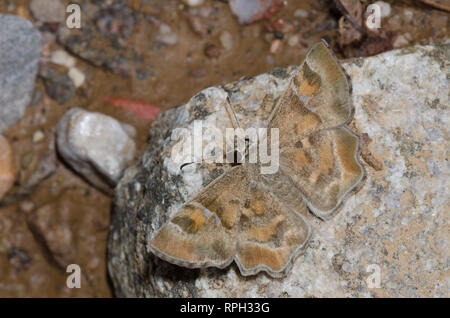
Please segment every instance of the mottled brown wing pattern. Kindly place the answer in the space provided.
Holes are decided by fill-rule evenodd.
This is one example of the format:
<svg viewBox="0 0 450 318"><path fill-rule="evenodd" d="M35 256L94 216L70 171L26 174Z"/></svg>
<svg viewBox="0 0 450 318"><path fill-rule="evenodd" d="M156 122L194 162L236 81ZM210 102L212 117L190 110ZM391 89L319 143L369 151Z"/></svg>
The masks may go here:
<svg viewBox="0 0 450 318"><path fill-rule="evenodd" d="M269 128L280 128L280 169L283 174L289 177L304 199L312 212L319 217L325 219L330 217L337 211L346 195L354 189L364 176L364 170L358 160L359 150L359 138L344 125L352 118L353 108L351 103L350 88L347 78L333 54L327 47L325 43L320 43L312 48L299 70L294 75L286 93L274 110L269 123Z"/></svg>
<svg viewBox="0 0 450 318"><path fill-rule="evenodd" d="M350 96L350 87L344 71L340 67L336 59L325 43L321 42L311 49L299 70L295 72L286 91L275 108L269 120L269 128L278 128L280 137L280 147L294 145L300 140L318 130L343 125L350 120L353 112Z"/></svg>
<svg viewBox="0 0 450 318"><path fill-rule="evenodd" d="M310 209L314 214L323 219L329 218L336 212L347 193L357 186L364 175L364 171L357 158L359 154L358 137L344 126L318 131L301 140L293 147L285 147L280 149L280 171L290 178L304 198Z"/></svg>
<svg viewBox="0 0 450 318"><path fill-rule="evenodd" d="M352 118L349 82L336 59L323 42L312 48L301 67L294 74L286 92L275 107L269 119L268 129L279 128L280 168L275 174L261 175L258 164L243 164L227 170L224 174L212 182L197 195L178 210L175 216L158 231L150 243L150 249L158 256L172 263L187 267L203 268L211 266L223 268L234 260L243 275L252 275L264 270L273 277L283 276L292 265L294 258L305 250L312 231L304 217L309 209L320 218L328 218L336 212L347 194L354 190L364 177L364 170L358 160L359 150L359 138L344 125Z"/></svg>
<svg viewBox="0 0 450 318"><path fill-rule="evenodd" d="M233 168L210 184L192 200L184 204L173 218L158 231L150 245L152 252L161 258L172 263L191 268L199 268L212 266L220 268L225 267L235 260L243 275L252 275L260 271L264 270L274 277L282 276L292 264L291 260L304 249L311 233L311 229L301 214L286 206L272 195L268 189L263 187L258 177L248 165L242 165ZM306 205L302 204L299 209L306 211Z"/></svg>
<svg viewBox="0 0 450 318"><path fill-rule="evenodd" d="M229 170L224 174L212 182L194 198L185 204L178 210L176 215L157 232L150 244L152 252L165 260L185 267L196 268L212 266L222 268L230 264L234 256L236 248L238 231L238 224L243 202L242 194L246 191L249 183L242 165Z"/></svg>
<svg viewBox="0 0 450 318"><path fill-rule="evenodd" d="M265 271L273 277L283 277L293 264L293 259L304 251L311 235L311 228L303 216L307 209L303 202L294 209L286 205L283 201L278 199L264 183L255 174L255 179L250 182L245 208L243 209L239 225L238 245L235 260L243 275L253 275L261 271Z"/></svg>

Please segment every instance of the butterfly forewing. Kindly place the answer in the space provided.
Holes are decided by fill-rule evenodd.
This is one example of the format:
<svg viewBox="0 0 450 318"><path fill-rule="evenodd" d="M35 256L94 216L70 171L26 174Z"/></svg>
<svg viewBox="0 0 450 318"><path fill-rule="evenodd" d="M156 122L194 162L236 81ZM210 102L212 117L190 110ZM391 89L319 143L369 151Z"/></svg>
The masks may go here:
<svg viewBox="0 0 450 318"><path fill-rule="evenodd" d="M299 70L295 71L287 89L275 108L269 121L269 128L278 128L280 132L280 145L293 145L307 135L320 129L329 128L344 124L350 119L353 110L351 104L348 80L333 54L322 41L311 49Z"/></svg>

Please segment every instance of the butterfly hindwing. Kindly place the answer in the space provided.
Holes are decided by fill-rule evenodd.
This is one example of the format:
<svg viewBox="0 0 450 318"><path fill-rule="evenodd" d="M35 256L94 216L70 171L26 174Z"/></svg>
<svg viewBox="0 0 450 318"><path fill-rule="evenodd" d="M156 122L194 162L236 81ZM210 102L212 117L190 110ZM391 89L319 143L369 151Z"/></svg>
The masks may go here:
<svg viewBox="0 0 450 318"><path fill-rule="evenodd" d="M232 261L236 248L238 225L242 203L241 196L248 184L242 166L237 166L229 170L206 187L195 197L180 208L175 216L159 230L150 243L150 248L155 254L169 262L188 267L198 268L212 266L222 268L226 266Z"/></svg>
<svg viewBox="0 0 450 318"><path fill-rule="evenodd" d="M336 212L346 194L356 187L364 176L364 169L358 160L359 152L359 141L356 135L344 127L339 127L318 131L299 141L294 146L280 149L280 169L283 174L288 177L303 196L312 212L324 219L328 218Z"/></svg>
<svg viewBox="0 0 450 318"><path fill-rule="evenodd" d="M290 268L296 256L303 252L309 240L311 233L311 229L307 222L301 214L306 212L306 206L303 202L296 207L296 211L287 206L274 195L263 184L260 180L255 180L249 184L247 200L241 217L236 258L236 262L240 269L242 275L252 275L264 270L273 277L279 277L285 275L286 271Z"/></svg>
<svg viewBox="0 0 450 318"><path fill-rule="evenodd" d="M270 193L268 189L261 186L259 181L245 164L231 169L201 192L193 199L182 206L174 217L159 230L150 244L152 251L160 257L172 263L188 267L207 267L212 266L222 268L226 266L235 259L243 275L253 275L260 271L266 271L272 276L277 277L283 275L286 269L290 267L294 258L303 251L312 231L300 212L306 212L306 205L299 206L297 212L286 206Z"/></svg>

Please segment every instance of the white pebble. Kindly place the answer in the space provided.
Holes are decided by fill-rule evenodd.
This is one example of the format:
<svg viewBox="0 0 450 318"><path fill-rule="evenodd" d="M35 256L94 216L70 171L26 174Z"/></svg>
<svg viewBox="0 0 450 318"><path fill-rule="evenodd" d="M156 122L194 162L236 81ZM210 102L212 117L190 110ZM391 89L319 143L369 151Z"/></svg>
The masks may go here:
<svg viewBox="0 0 450 318"><path fill-rule="evenodd" d="M76 63L76 62L75 58L69 55L66 51L62 50L58 50L53 52L50 59L52 63L64 66L68 68L74 67Z"/></svg>
<svg viewBox="0 0 450 318"><path fill-rule="evenodd" d="M294 13L294 17L299 18L306 18L308 16L308 12L304 10L300 9L297 9Z"/></svg>
<svg viewBox="0 0 450 318"><path fill-rule="evenodd" d="M231 34L227 31L226 31L221 34L220 39L221 43L225 50L232 50L233 48L233 38Z"/></svg>
<svg viewBox="0 0 450 318"><path fill-rule="evenodd" d="M85 74L82 71L75 67L71 67L68 73L69 78L70 77L74 84L77 88L83 85L84 82L86 77L85 78Z"/></svg>
<svg viewBox="0 0 450 318"><path fill-rule="evenodd" d="M200 5L204 3L204 0L183 0L183 2L189 6L191 6L191 7Z"/></svg>
<svg viewBox="0 0 450 318"><path fill-rule="evenodd" d="M123 128L124 124L109 116L100 113L90 112L80 108L72 108L66 112L57 125L56 133L58 150L62 158L76 171L97 187L107 193L111 193L111 186L115 186L120 179L124 170L130 161L133 160L135 151L135 142L127 133Z"/></svg>
<svg viewBox="0 0 450 318"><path fill-rule="evenodd" d="M290 47L294 47L298 45L299 43L299 36L297 35L293 35L289 37L288 44Z"/></svg>
<svg viewBox="0 0 450 318"><path fill-rule="evenodd" d="M37 130L33 135L32 139L34 143L37 143L43 140L45 136L43 132L41 130Z"/></svg>
<svg viewBox="0 0 450 318"><path fill-rule="evenodd" d="M156 40L164 44L169 45L174 45L176 44L178 40L177 36L172 30L170 26L164 23L160 25L158 34Z"/></svg>
<svg viewBox="0 0 450 318"><path fill-rule="evenodd" d="M270 53L272 54L275 54L280 48L282 44L281 40L277 39L275 40L271 43L270 49Z"/></svg>

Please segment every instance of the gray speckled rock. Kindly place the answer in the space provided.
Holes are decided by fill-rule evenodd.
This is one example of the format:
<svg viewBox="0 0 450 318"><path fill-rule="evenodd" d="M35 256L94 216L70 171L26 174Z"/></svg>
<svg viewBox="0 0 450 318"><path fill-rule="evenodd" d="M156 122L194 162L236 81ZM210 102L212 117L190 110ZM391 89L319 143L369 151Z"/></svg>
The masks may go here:
<svg viewBox="0 0 450 318"><path fill-rule="evenodd" d="M419 46L385 53L377 56L344 62L343 66L352 79L355 116L350 126L362 136L364 141L362 155L368 176L364 187L355 195L349 198L340 213L328 221L322 221L311 215L307 218L313 227L313 238L305 254L297 258L291 271L283 279L274 279L264 274L243 278L234 264L225 269L190 270L169 264L155 257L149 252L148 243L154 233L172 214L177 208L223 171L222 167L202 165L188 165L184 170L175 169L169 154L172 146L171 133L175 127L189 127L195 119L216 120L217 125L229 125L223 105L227 97L255 120L265 121L260 112L261 105L273 105L287 85L292 68L282 69L221 87L208 88L192 98L187 104L160 114L150 132L150 145L137 165L128 169L117 188L109 245L109 270L117 296L160 297L325 297L382 297L448 297L450 288L448 277L449 266L448 197L450 167L448 161L448 96L449 44L423 47ZM370 286L367 282L371 263L379 267L381 274L380 286Z"/></svg>
<svg viewBox="0 0 450 318"><path fill-rule="evenodd" d="M57 141L58 151L66 162L75 170L83 176L92 184L107 193L111 193L111 187L114 187L121 177L126 167L134 157L135 149L135 143L133 139L135 135L135 130L132 126L122 123L111 117L103 114L87 111L80 108L72 108L64 114L57 126Z"/></svg>
<svg viewBox="0 0 450 318"><path fill-rule="evenodd" d="M0 133L7 127L13 125L23 116L30 101L34 87L41 47L41 37L39 31L28 21L15 15L0 14Z"/></svg>

